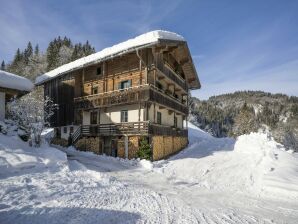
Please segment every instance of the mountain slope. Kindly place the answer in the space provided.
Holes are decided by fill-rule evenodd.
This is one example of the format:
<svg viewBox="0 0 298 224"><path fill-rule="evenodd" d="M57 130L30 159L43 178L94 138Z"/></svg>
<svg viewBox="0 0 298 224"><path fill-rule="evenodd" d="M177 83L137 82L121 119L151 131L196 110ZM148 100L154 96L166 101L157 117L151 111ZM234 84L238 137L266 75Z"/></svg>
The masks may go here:
<svg viewBox="0 0 298 224"><path fill-rule="evenodd" d="M259 91L245 91L243 92L238 92L211 97L207 100L200 101L200 100L192 97L191 104L191 121L204 130L216 137L238 136L262 129L269 129L275 139L287 147L298 151L298 97L290 97L286 95L278 94L272 94Z"/></svg>

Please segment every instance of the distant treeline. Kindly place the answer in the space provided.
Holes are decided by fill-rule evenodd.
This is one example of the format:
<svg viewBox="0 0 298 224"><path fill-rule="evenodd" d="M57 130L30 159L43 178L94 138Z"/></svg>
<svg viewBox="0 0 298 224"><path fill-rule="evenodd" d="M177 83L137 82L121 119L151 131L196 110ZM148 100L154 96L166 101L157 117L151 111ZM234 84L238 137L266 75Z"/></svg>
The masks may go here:
<svg viewBox="0 0 298 224"><path fill-rule="evenodd" d="M229 136L234 137L263 129L268 129L276 140L284 145L288 148L292 148L298 151L298 97L283 95L285 94L273 94L260 91L241 91L233 93L220 95L211 97L207 100L202 101L193 97L191 101L191 121L192 121L201 128L216 137L225 137Z"/></svg>
<svg viewBox="0 0 298 224"><path fill-rule="evenodd" d="M27 47L23 50L17 49L14 57L12 61L8 63L2 60L1 66L1 70L5 70L12 73L25 76L33 81L39 75L56 68L62 65L91 54L95 52L95 48L90 45L87 40L85 44L79 43L73 44L70 38L65 37L63 38L59 37L49 42L48 46L45 52L40 51L38 43L33 47L31 42L28 42Z"/></svg>

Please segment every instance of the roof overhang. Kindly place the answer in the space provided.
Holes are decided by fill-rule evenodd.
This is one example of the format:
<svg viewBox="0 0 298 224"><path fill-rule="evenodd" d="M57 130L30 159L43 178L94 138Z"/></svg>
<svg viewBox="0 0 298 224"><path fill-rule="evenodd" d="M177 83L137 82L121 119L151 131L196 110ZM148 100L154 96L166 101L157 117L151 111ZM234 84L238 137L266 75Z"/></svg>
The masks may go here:
<svg viewBox="0 0 298 224"><path fill-rule="evenodd" d="M177 47L172 53L178 61L182 68L185 75L186 82L188 83L189 89L193 90L196 89L200 89L201 87L200 81L192 58L186 41L182 41L162 40L161 43L166 45L171 44L176 45Z"/></svg>
<svg viewBox="0 0 298 224"><path fill-rule="evenodd" d="M201 87L199 79L187 44L183 37L177 34L166 31L153 31L148 33L141 35L135 38L111 47L112 48L107 48L101 51L85 57L61 66L51 71L40 76L36 80L35 85L41 85L51 80L55 79L68 73L82 69L85 67L103 62L125 54L129 53L146 48L161 45L159 46L170 45L177 46L174 51L175 56L182 65L182 68L185 74L186 81L190 89L197 89ZM107 55L107 51L109 51Z"/></svg>

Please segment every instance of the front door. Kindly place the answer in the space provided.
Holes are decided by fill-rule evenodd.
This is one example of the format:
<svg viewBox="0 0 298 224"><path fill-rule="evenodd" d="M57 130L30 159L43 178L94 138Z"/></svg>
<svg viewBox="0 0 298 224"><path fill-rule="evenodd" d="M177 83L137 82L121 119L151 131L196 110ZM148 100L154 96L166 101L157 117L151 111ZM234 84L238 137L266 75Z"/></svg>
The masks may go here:
<svg viewBox="0 0 298 224"><path fill-rule="evenodd" d="M111 137L107 136L105 137L104 138L104 153L109 156L111 156Z"/></svg>

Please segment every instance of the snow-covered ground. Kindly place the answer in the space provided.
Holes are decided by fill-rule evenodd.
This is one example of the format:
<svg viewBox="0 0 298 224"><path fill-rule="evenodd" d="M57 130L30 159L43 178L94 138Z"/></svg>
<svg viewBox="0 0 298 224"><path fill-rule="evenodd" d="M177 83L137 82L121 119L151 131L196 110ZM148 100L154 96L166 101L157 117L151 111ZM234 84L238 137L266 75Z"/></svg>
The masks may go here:
<svg viewBox="0 0 298 224"><path fill-rule="evenodd" d="M212 137L194 126L190 126L190 144L188 148L167 160L152 163L144 160L126 160L96 155L86 152L80 152L70 148L62 151L46 145L39 149L30 147L12 134L8 136L0 134L0 223L297 223L298 217L298 158L296 154L291 154L265 134L253 134L242 136L236 141L228 138L217 139Z"/></svg>

